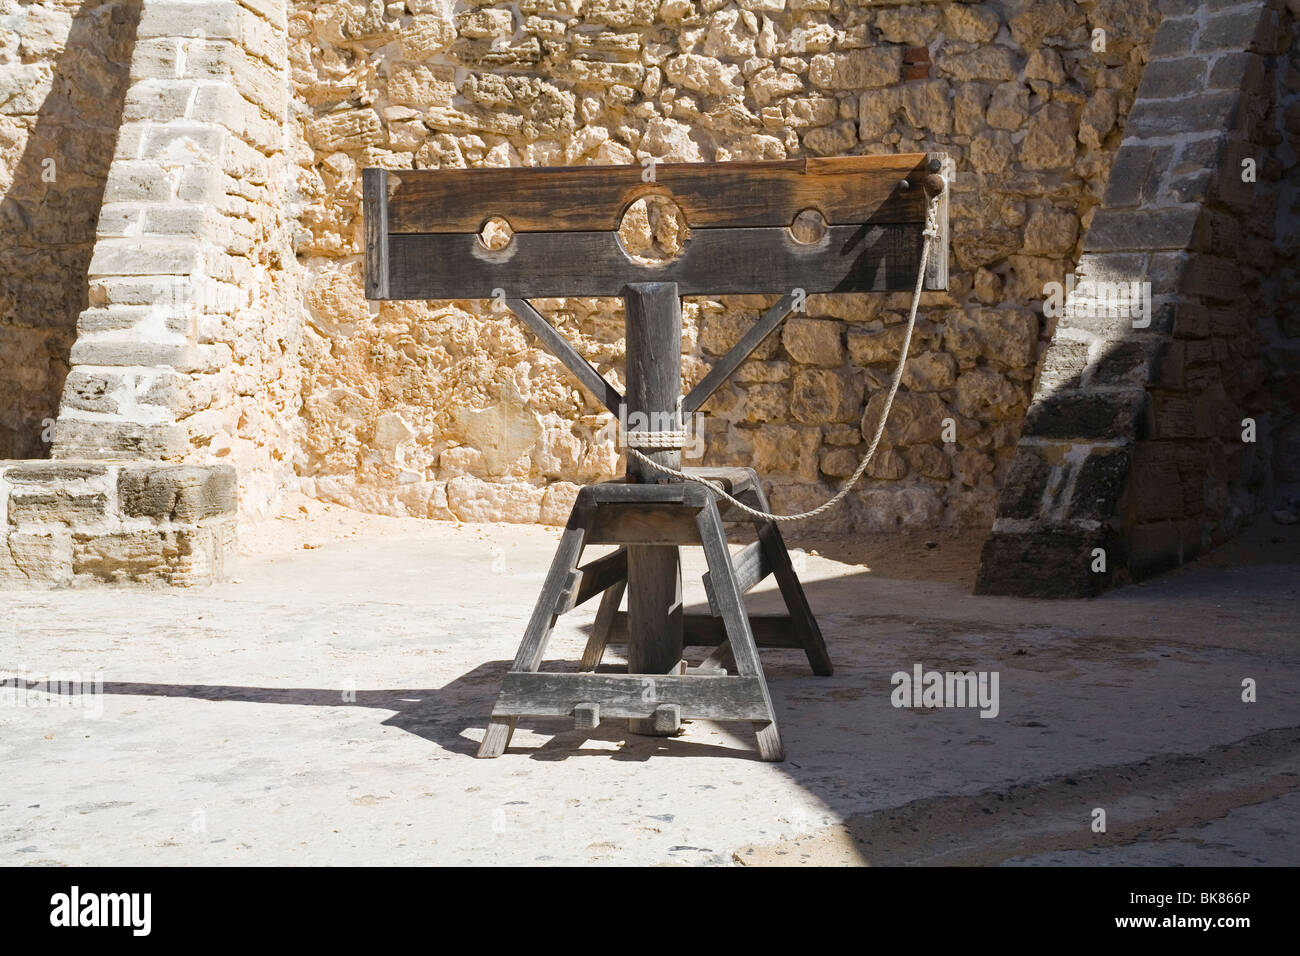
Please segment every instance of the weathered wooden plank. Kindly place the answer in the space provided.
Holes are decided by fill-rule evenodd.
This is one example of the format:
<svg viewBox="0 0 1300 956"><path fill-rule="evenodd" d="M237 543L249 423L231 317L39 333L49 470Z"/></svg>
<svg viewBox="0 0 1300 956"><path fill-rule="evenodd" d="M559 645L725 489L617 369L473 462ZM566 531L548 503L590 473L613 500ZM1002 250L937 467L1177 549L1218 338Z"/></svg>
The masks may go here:
<svg viewBox="0 0 1300 956"><path fill-rule="evenodd" d="M660 422L675 413L681 387L681 305L677 286L670 282L631 283L622 288L626 315L626 403L628 416L646 414L649 422ZM627 657L629 673L662 673L677 666L682 657L682 608L679 552L675 541L668 545L628 544L628 625ZM629 483L654 485L663 474L629 455L626 472ZM680 467L680 449L647 450L648 459L675 469ZM628 724L632 733L662 734L665 721L636 718ZM661 506L661 514L681 516L690 514L682 505Z"/></svg>
<svg viewBox="0 0 1300 956"><path fill-rule="evenodd" d="M676 734L680 729L682 717L680 704L660 704L653 713L651 723L656 735L669 735Z"/></svg>
<svg viewBox="0 0 1300 956"><path fill-rule="evenodd" d="M617 717L652 720L656 710L665 703L680 707L680 719L761 720L770 717L759 678L707 675L667 676L578 673L512 673L504 677L500 696L493 712L493 720L523 716L570 716L578 705L599 702L601 719Z"/></svg>
<svg viewBox="0 0 1300 956"><path fill-rule="evenodd" d="M601 716L599 703L578 703L573 709L574 723L575 729L584 730L591 730L599 727Z"/></svg>
<svg viewBox="0 0 1300 956"><path fill-rule="evenodd" d="M746 467L704 466L692 466L682 469L684 473L711 481L720 485L731 495L741 498L752 488L757 487L758 483L757 474L754 469Z"/></svg>
<svg viewBox="0 0 1300 956"><path fill-rule="evenodd" d="M599 666L611 634L615 618L619 612L619 606L626 588L626 579L617 582L604 592L586 645L579 666L579 671L594 671Z"/></svg>
<svg viewBox="0 0 1300 956"><path fill-rule="evenodd" d="M923 153L767 161L656 165L654 183L644 183L642 166L539 167L451 169L392 172L391 228L395 233L476 232L489 217L505 218L516 233L617 230L623 211L639 198L654 194L667 196L678 204L692 230L730 226L788 226L803 209L818 209L830 224L921 221L923 210L919 189L900 189L900 179L919 184L926 171Z"/></svg>
<svg viewBox="0 0 1300 956"><path fill-rule="evenodd" d="M493 758L501 755L507 748L516 725L516 718L510 717L492 719L487 728L476 755L479 758Z"/></svg>
<svg viewBox="0 0 1300 956"><path fill-rule="evenodd" d="M608 409L617 415L623 396L586 359L581 356L566 338L523 298L508 298L505 303L541 341L548 351L563 363L585 388Z"/></svg>
<svg viewBox="0 0 1300 956"><path fill-rule="evenodd" d="M725 640L711 651L701 662L696 669L696 673L726 673L726 662L730 657L730 643Z"/></svg>
<svg viewBox="0 0 1300 956"><path fill-rule="evenodd" d="M732 554L731 559L737 587L742 595L746 593L763 580L772 570L762 543L755 542ZM703 581L708 601L715 616L720 616L722 612L716 595L711 571L706 572Z"/></svg>
<svg viewBox="0 0 1300 956"><path fill-rule="evenodd" d="M557 614L563 614L584 603L592 597L604 591L627 576L627 556L626 549L621 548L575 569L571 573L564 592L557 604Z"/></svg>
<svg viewBox="0 0 1300 956"><path fill-rule="evenodd" d="M600 506L594 514L588 540L589 544L614 544L630 546L662 546L695 545L699 543L694 517L695 509L673 504L609 504Z"/></svg>
<svg viewBox="0 0 1300 956"><path fill-rule="evenodd" d="M389 229L388 200L386 185L386 169L368 168L363 170L363 226L364 244L365 294L368 299L384 300L388 298L389 265L388 254Z"/></svg>
<svg viewBox="0 0 1300 956"><path fill-rule="evenodd" d="M784 228L709 229L697 231L674 261L652 265L628 257L612 232L520 233L503 251L489 252L470 234L388 235L389 275L388 299L492 298L499 293L508 298L618 295L627 282L677 282L680 295L788 293L799 287L809 293L911 291L914 287L921 252L921 223L829 227L820 242L805 245L795 242Z"/></svg>
<svg viewBox="0 0 1300 956"><path fill-rule="evenodd" d="M595 504L674 504L697 508L703 506L704 502L713 496L712 492L696 484L676 482L665 484L642 484L619 478L584 487L579 493L588 501ZM687 468L687 473L691 473L692 469Z"/></svg>
<svg viewBox="0 0 1300 956"><path fill-rule="evenodd" d="M939 235L931 247L927 263L924 288L930 290L947 290L949 283L949 200L950 188L947 184L939 196L938 219ZM926 168L934 174L935 166L940 175L950 174L949 166L949 156L945 153L938 152L926 154ZM928 194L927 201L932 197Z"/></svg>
<svg viewBox="0 0 1300 956"><path fill-rule="evenodd" d="M784 751L762 670L757 648L733 570L721 519L717 508L711 501L697 513L697 523L720 614L739 677L756 679L767 708L766 719L758 718L753 723L761 759L770 762L784 761Z"/></svg>
<svg viewBox="0 0 1300 956"><path fill-rule="evenodd" d="M789 613L793 630L803 647L814 674L821 676L831 676L834 670L820 629L795 570L778 523L759 519L753 522L758 534L758 544L762 549L773 572ZM747 492L748 502L763 511L770 511L770 505L760 485Z"/></svg>
<svg viewBox="0 0 1300 956"><path fill-rule="evenodd" d="M520 672L536 671L540 665L557 615L557 606L571 572L575 568L584 547L591 509L580 500L572 511L544 582L511 669ZM501 755L508 745L515 726L511 718L498 719L495 714L476 753L479 758L492 758Z"/></svg>
<svg viewBox="0 0 1300 956"><path fill-rule="evenodd" d="M759 319L722 358L718 360L706 375L683 399L683 414L693 413L705 403L708 399L750 354L774 331L777 326L789 313L794 300L792 295L786 294L770 308Z"/></svg>
<svg viewBox="0 0 1300 956"><path fill-rule="evenodd" d="M831 676L834 670L821 632L790 559L778 527L774 522L765 522L758 527L759 540L758 544L764 551L790 614L793 629L805 651L814 674L821 676Z"/></svg>

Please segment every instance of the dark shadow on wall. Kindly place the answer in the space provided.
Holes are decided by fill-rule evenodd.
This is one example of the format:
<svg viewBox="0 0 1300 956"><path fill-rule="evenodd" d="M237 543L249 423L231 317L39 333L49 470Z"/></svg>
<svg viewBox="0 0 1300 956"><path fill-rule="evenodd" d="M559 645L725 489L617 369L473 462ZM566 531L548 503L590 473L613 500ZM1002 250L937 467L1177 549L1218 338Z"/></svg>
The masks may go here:
<svg viewBox="0 0 1300 956"><path fill-rule="evenodd" d="M75 11L64 47L52 63L52 79L44 86L46 60L36 48L19 63L5 66L14 82L0 86L0 156L28 135L20 156L0 183L6 186L0 201L0 459L47 458L79 315L88 306L88 271L108 172L115 151L142 0L86 1ZM42 103L24 102L39 89L49 89Z"/></svg>

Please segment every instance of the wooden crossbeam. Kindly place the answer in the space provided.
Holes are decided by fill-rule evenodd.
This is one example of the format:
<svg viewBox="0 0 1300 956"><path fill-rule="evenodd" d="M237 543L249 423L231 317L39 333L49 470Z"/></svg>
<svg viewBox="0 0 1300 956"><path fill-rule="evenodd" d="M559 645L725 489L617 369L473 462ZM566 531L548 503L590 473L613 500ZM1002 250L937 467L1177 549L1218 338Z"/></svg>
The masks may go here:
<svg viewBox="0 0 1300 956"><path fill-rule="evenodd" d="M492 714L494 720L520 716L571 716L580 705L599 702L599 718L618 717L652 719L661 705L670 704L680 708L679 719L752 720L771 719L771 709L764 699L761 678L705 675L674 676L577 673L526 673L512 672L505 675L500 696Z"/></svg>
<svg viewBox="0 0 1300 956"><path fill-rule="evenodd" d="M703 405L708 399L736 369L763 341L789 313L794 302L794 295L786 294L764 314L712 368L701 381L685 397L682 404L683 414L693 413Z"/></svg>
<svg viewBox="0 0 1300 956"><path fill-rule="evenodd" d="M924 153L713 163L659 163L654 168L654 182L646 182L647 170L641 166L525 167L390 171L386 183L392 233L476 232L488 217L503 217L515 232L616 231L623 211L637 199L650 195L669 196L679 207L692 230L765 226L789 226L799 211L816 208L831 225L866 222L917 222L925 217L920 185L926 171ZM903 179L916 188L898 188Z"/></svg>
<svg viewBox="0 0 1300 956"><path fill-rule="evenodd" d="M627 577L627 552L625 548L620 548L572 571L563 593L557 602L557 615L566 613Z"/></svg>
<svg viewBox="0 0 1300 956"><path fill-rule="evenodd" d="M649 263L628 257L614 232L518 233L504 250L488 251L474 233L396 234L388 235L388 297L395 299L493 298L499 288L509 298L618 295L629 282L675 282L681 295L757 294L784 293L799 287L810 293L847 293L907 291L914 285L921 249L921 224L867 223L828 227L821 241L805 245L796 242L785 228L700 229L687 241L679 258L665 263Z"/></svg>
<svg viewBox="0 0 1300 956"><path fill-rule="evenodd" d="M679 504L627 504L605 504L596 511L588 540L592 544L615 544L633 546L658 546L700 544L693 509Z"/></svg>
<svg viewBox="0 0 1300 956"><path fill-rule="evenodd" d="M602 404L617 415L623 400L622 394L612 385L584 358L577 351L559 331L523 298L506 298L506 304L541 341L546 348L569 369L582 385Z"/></svg>

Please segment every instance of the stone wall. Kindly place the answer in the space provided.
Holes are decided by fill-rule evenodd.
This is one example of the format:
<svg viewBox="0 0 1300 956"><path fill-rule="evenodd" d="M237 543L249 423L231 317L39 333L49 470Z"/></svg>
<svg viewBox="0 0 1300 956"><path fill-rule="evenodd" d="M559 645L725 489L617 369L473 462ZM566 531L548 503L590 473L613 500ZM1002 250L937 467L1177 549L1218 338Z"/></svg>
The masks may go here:
<svg viewBox="0 0 1300 956"><path fill-rule="evenodd" d="M0 0L0 458L47 458L78 316L87 304L87 274L106 174L115 148L140 0L47 0L41 3Z"/></svg>
<svg viewBox="0 0 1300 956"><path fill-rule="evenodd" d="M1168 569L1227 539L1273 499L1275 479L1295 481L1295 424L1300 405L1294 299L1296 232L1294 193L1280 198L1278 180L1294 182L1297 151L1294 91L1300 84L1293 51L1294 23L1278 3L1201 3L1168 1L1111 175L1103 207L1093 218L1078 271L1081 284L1055 331L981 565L979 591L1033 595L1084 595ZM1151 306L1147 313L1115 312L1101 302L1103 290L1147 284Z"/></svg>
<svg viewBox="0 0 1300 956"><path fill-rule="evenodd" d="M298 236L308 322L303 351L304 487L320 497L382 512L485 520L560 521L576 485L616 473L616 452L595 436L607 418L515 322L475 302L367 304L362 297L359 262L361 169L496 165L623 164L645 157L691 161L937 150L955 157L951 291L925 295L912 359L879 458L849 507L824 519L843 529L987 525L1029 401L1040 348L1049 333L1040 313L1043 285L1073 270L1084 230L1101 195L1159 13L1153 0L896 4L847 0L540 0L459 4L430 0L384 3L295 2L289 20L289 52L301 131ZM770 481L773 506L787 512L821 501L853 470L879 407L868 402L893 372L908 295L813 297L808 314L788 322L706 407L707 463L755 465ZM734 298L687 300L683 346L688 382L695 381L771 300ZM615 379L623 356L617 301L571 299L539 304L599 370Z"/></svg>
<svg viewBox="0 0 1300 956"><path fill-rule="evenodd" d="M893 2L846 0L526 0L508 3L167 0L72 7L52 1L6 10L0 23L0 144L12 158L2 207L0 452L39 457L53 392L63 387L51 467L5 462L4 579L103 579L114 560L140 578L192 582L217 573L230 538L214 532L196 549L172 534L183 513L136 515L122 481L142 467L176 468L206 489L212 474L237 474L241 511L271 513L288 487L376 512L465 520L562 521L578 485L619 471L607 417L518 323L478 302L368 304L360 286L361 169L727 160L930 150L953 156L951 289L925 295L911 360L878 458L848 507L824 519L843 531L990 525L1003 490L980 587L1029 593L1084 593L1169 566L1230 535L1278 488L1300 487L1294 291L1300 276L1294 217L1300 76L1281 3L1220 0ZM857 463L897 355L909 295L812 297L706 405L704 461L758 466L778 510L798 510L826 498ZM684 304L686 382L695 382L772 300L766 297L693 297ZM1146 325L1099 320L1076 294L1059 324L1043 311L1045 290L1072 275L1150 283L1154 309ZM620 380L622 323L616 300L560 299L535 302L605 375ZM671 220L631 210L623 236L631 248L672 244ZM1099 547L1109 555L1105 576L1081 570ZM1259 180L1243 185L1240 160L1256 160ZM1240 440L1245 418L1257 425L1257 441ZM56 179L41 177L52 150Z"/></svg>
<svg viewBox="0 0 1300 956"><path fill-rule="evenodd" d="M88 307L81 314L55 435L54 457L62 459L145 459L229 463L238 469L244 511L269 510L293 475L293 455L300 442L298 354L301 326L291 223L286 214L290 184L286 137L289 103L284 0L150 0L144 4L130 63L131 78L91 259Z"/></svg>
<svg viewBox="0 0 1300 956"><path fill-rule="evenodd" d="M1300 217L1300 20L1300 4L1289 3L1280 27L1279 43L1289 43L1280 62L1273 65L1273 104L1267 141L1273 144L1261 178L1278 181L1270 197L1273 201L1274 257L1262 284L1268 301L1258 317L1263 343L1262 353L1269 402L1265 417L1264 437L1272 467L1272 500L1264 500L1283 515L1300 512L1300 228L1296 228Z"/></svg>
<svg viewBox="0 0 1300 956"><path fill-rule="evenodd" d="M33 583L62 586L96 583L157 583L179 586L207 584L223 579L225 558L233 551L236 515L236 477L233 467L172 465L149 462L121 463L96 462L0 461L0 586Z"/></svg>

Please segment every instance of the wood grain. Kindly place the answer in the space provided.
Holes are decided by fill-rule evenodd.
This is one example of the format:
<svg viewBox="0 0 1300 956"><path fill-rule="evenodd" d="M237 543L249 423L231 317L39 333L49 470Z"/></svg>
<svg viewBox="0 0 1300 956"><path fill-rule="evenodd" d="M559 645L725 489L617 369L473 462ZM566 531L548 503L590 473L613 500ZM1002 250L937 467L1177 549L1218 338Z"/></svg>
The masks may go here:
<svg viewBox="0 0 1300 956"><path fill-rule="evenodd" d="M583 673L512 673L505 675L500 696L493 712L493 720L522 716L570 716L579 705L598 702L600 716L651 719L662 704L674 704L680 707L680 719L756 720L770 719L771 711L765 697L761 678L705 675L674 676L623 675Z"/></svg>
<svg viewBox="0 0 1300 956"><path fill-rule="evenodd" d="M520 233L502 252L487 251L473 234L388 235L388 299L493 298L498 288L507 299L618 295L629 282L677 282L680 295L788 293L799 287L810 293L911 291L915 284L922 240L920 223L830 227L821 242L809 246L796 243L785 229L759 228L697 230L679 257L665 264L648 264L627 255L613 232Z"/></svg>
<svg viewBox="0 0 1300 956"><path fill-rule="evenodd" d="M642 166L526 167L390 171L389 230L394 233L476 233L487 219L499 215L517 232L616 231L625 209L639 198L655 194L669 197L680 207L691 230L753 226L790 226L800 210L817 209L831 225L871 222L917 223L924 220L924 198L919 184L927 173L925 153L817 158L775 161L672 164L657 164L654 183L644 183ZM899 188L905 178L914 188Z"/></svg>

